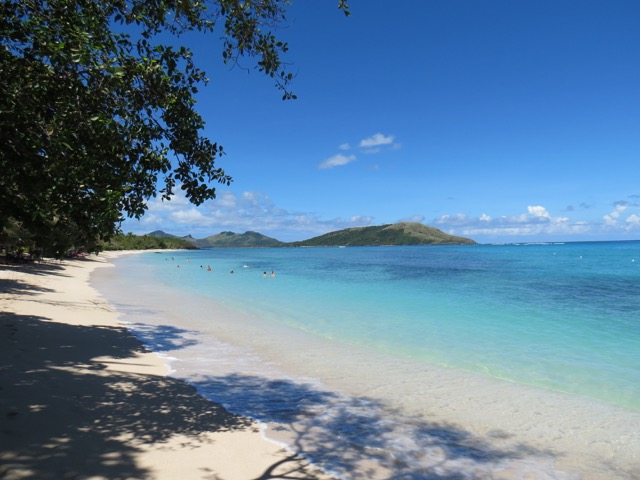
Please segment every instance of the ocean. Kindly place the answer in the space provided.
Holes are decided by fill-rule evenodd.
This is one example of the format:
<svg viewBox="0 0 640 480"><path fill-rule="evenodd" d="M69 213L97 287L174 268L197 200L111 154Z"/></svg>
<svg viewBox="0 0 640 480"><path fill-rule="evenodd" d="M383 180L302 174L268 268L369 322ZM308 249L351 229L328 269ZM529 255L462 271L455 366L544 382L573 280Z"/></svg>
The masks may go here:
<svg viewBox="0 0 640 480"><path fill-rule="evenodd" d="M640 241L492 245L249 249L215 249L130 255L116 259L116 269L98 269L92 281L138 337L167 360L174 376L192 383L201 394L239 414L254 418L263 425L266 436L306 455L310 460L340 478L421 479L627 479L640 477Z"/></svg>

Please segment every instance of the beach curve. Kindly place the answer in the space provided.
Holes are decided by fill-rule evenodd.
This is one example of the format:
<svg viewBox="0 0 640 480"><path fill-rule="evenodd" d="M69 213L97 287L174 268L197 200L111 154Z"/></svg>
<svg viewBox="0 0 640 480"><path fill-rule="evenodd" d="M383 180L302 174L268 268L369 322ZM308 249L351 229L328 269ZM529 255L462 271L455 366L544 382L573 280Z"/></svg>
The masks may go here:
<svg viewBox="0 0 640 480"><path fill-rule="evenodd" d="M34 478L149 479L267 479L293 475L299 479L331 479L302 458L263 438L258 423L232 413L199 395L193 387L167 375L169 371L162 358L146 349L119 321L116 312L89 283L91 271L111 265L108 261L128 252L111 252L82 259L0 266L0 390L0 476L7 480Z"/></svg>

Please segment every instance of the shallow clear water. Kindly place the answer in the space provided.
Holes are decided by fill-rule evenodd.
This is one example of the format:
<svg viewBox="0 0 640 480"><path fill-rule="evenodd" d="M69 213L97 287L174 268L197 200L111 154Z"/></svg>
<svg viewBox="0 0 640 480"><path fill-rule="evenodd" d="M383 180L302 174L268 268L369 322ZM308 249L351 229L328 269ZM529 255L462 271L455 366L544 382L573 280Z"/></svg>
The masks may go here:
<svg viewBox="0 0 640 480"><path fill-rule="evenodd" d="M434 464L465 475L459 478L481 478L511 469L534 478L575 478L546 469L554 455L537 449L535 466L513 465L493 451L484 455L493 461L481 462L468 452L476 451L481 435L488 435L500 449L509 449L496 429L521 432L530 444L547 445L565 420L564 432L578 428L584 415L604 425L618 424L620 430L595 433L589 444L607 443L609 437L622 442L615 454L594 448L593 465L599 455L619 455L640 446L627 428L637 426L640 409L640 242L598 242L537 245L264 249L220 249L127 256L117 261L117 283L97 283L145 341L174 357L175 373L197 385L201 392L237 411L268 423L288 423L295 432L303 418L313 418L313 428L336 433L336 438L350 438L350 448L369 453L355 461L316 451L319 441L270 431L272 436L294 444L324 466L352 479L374 462L381 478L436 478ZM437 433L424 418L438 414L464 424L474 441L457 430ZM530 411L533 405L545 415L559 415L541 432L533 431L545 422L517 412ZM507 424L493 423L477 415L478 406L493 416L512 414ZM587 478L608 478L594 466ZM472 407L459 400L473 390ZM568 434L556 446L579 441ZM450 455L451 443L467 455ZM632 470L636 460L619 460ZM348 412L355 424L335 412ZM331 450L346 448L331 441ZM387 439L382 445L372 437Z"/></svg>

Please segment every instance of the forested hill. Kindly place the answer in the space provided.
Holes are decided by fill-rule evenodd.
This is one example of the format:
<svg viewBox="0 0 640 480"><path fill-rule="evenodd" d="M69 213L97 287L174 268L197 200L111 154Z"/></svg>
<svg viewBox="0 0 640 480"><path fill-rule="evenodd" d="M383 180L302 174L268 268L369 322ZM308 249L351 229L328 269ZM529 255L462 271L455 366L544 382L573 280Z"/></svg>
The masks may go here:
<svg viewBox="0 0 640 480"><path fill-rule="evenodd" d="M116 235L107 243L103 247L104 250L138 250L161 249L198 249L195 245L186 239L180 238L158 231L145 235L134 235L130 233L125 235L121 234Z"/></svg>
<svg viewBox="0 0 640 480"><path fill-rule="evenodd" d="M476 244L474 240L467 238L447 234L436 228L419 223L406 222L379 226L351 228L332 232L306 240L297 242L283 242L256 232L249 231L242 234L226 231L200 239L196 239L190 236L182 237L176 237L161 231L151 232L149 236L164 239L178 239L184 241L197 248L236 248L259 247L294 247L317 246L376 246L399 245L433 245L456 244Z"/></svg>
<svg viewBox="0 0 640 480"><path fill-rule="evenodd" d="M474 240L463 237L449 235L436 228L417 223L405 222L378 226L350 228L325 234L305 241L289 243L288 246L371 246L394 245L432 245L455 244L476 244Z"/></svg>
<svg viewBox="0 0 640 480"><path fill-rule="evenodd" d="M236 248L243 247L275 247L286 246L283 242L256 232L248 231L242 234L238 234L233 232L226 231L201 239L189 239L193 244L199 248L222 247L232 247Z"/></svg>

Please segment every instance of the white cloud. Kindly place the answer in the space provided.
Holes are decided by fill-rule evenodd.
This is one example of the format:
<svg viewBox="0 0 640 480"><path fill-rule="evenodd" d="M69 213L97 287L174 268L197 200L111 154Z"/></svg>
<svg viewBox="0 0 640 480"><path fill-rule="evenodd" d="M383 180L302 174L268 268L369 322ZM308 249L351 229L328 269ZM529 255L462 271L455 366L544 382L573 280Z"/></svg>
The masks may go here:
<svg viewBox="0 0 640 480"><path fill-rule="evenodd" d="M162 216L147 211L140 221L138 222L143 225L156 226L162 223ZM129 220L127 221L133 222L133 220Z"/></svg>
<svg viewBox="0 0 640 480"><path fill-rule="evenodd" d="M210 220L205 217L202 212L199 211L194 207L183 210L172 211L168 217L171 221L183 225L187 225L196 224L203 225L210 224Z"/></svg>
<svg viewBox="0 0 640 480"><path fill-rule="evenodd" d="M394 142L394 135L385 135L381 133L377 133L360 141L358 145L361 148L360 153L365 154L376 154L381 152L383 148L387 150L400 148L400 144ZM356 156L341 153L333 156L320 163L318 169L329 169L346 165L356 160ZM339 145L338 149L345 152L351 150L351 145L345 142ZM377 170L381 167L375 164L372 169Z"/></svg>
<svg viewBox="0 0 640 480"><path fill-rule="evenodd" d="M603 217L606 224L611 226L616 225L620 216L628 207L628 203L624 202L617 202L613 211Z"/></svg>
<svg viewBox="0 0 640 480"><path fill-rule="evenodd" d="M541 206L528 206L527 208L529 213L535 217L542 218L550 218L549 214L545 208Z"/></svg>
<svg viewBox="0 0 640 480"><path fill-rule="evenodd" d="M414 216L406 217L402 218L397 221L399 222L413 222L422 223L425 219L426 218L422 215L412 215Z"/></svg>
<svg viewBox="0 0 640 480"><path fill-rule="evenodd" d="M179 191L172 201L150 200L148 211L140 221L129 219L124 222L123 231L144 234L159 229L178 236L192 235L196 238L201 238L227 230L239 233L247 231L256 231L284 241L302 240L332 231L353 227L370 225L373 221L373 216L357 215L346 218L339 217L328 220L324 220L314 213L302 212L291 212L276 206L266 194L259 192L243 192L239 194L227 191L218 194L218 198L204 203L196 208L185 199L183 191Z"/></svg>
<svg viewBox="0 0 640 480"><path fill-rule="evenodd" d="M249 230L256 231L284 241L300 240L337 230L374 224L374 217L366 215L356 215L326 219L313 212L288 211L275 205L267 194L259 192L235 192L219 189L217 199L208 201L197 207L189 203L180 189L172 201L150 200L148 211L140 221L126 220L123 225L123 230L141 234L160 229L178 236L190 234L199 239L225 230L241 233ZM640 234L640 212L628 203L616 202L611 212L598 220L573 219L565 216L555 216L542 205L527 206L525 212L511 215L491 215L484 213L476 217L461 213L443 215L429 222L420 214L398 220L424 223L435 226L450 234L465 236L481 241L547 241L553 238L569 241L573 239L612 239L635 238ZM375 224L385 223L389 220L384 220Z"/></svg>
<svg viewBox="0 0 640 480"><path fill-rule="evenodd" d="M338 154L329 158L322 162L319 166L320 169L328 169L333 168L339 166L343 166L356 160L356 155L348 155Z"/></svg>
<svg viewBox="0 0 640 480"><path fill-rule="evenodd" d="M377 133L369 137L362 140L359 145L360 147L367 148L375 147L384 145L388 145L392 144L394 140L394 136L390 135L386 136L381 133Z"/></svg>
<svg viewBox="0 0 640 480"><path fill-rule="evenodd" d="M221 194L217 194L216 202L221 206L229 208L232 208L236 206L236 196L229 192L222 192Z"/></svg>
<svg viewBox="0 0 640 480"><path fill-rule="evenodd" d="M373 217L369 216L357 215L353 215L346 221L348 225L352 225L353 226L357 225L361 226L368 225L372 222L373 218Z"/></svg>
<svg viewBox="0 0 640 480"><path fill-rule="evenodd" d="M435 225L451 234L473 237L477 236L498 237L548 236L584 234L592 231L593 225L581 222L572 222L566 217L553 217L544 206L527 206L527 213L515 215L504 215L494 218L484 213L479 217L475 218L462 213L451 215L444 215L434 220Z"/></svg>
<svg viewBox="0 0 640 480"><path fill-rule="evenodd" d="M253 205L256 205L265 200L269 198L264 195L258 193L252 192L243 192L242 195L242 199L249 203Z"/></svg>

